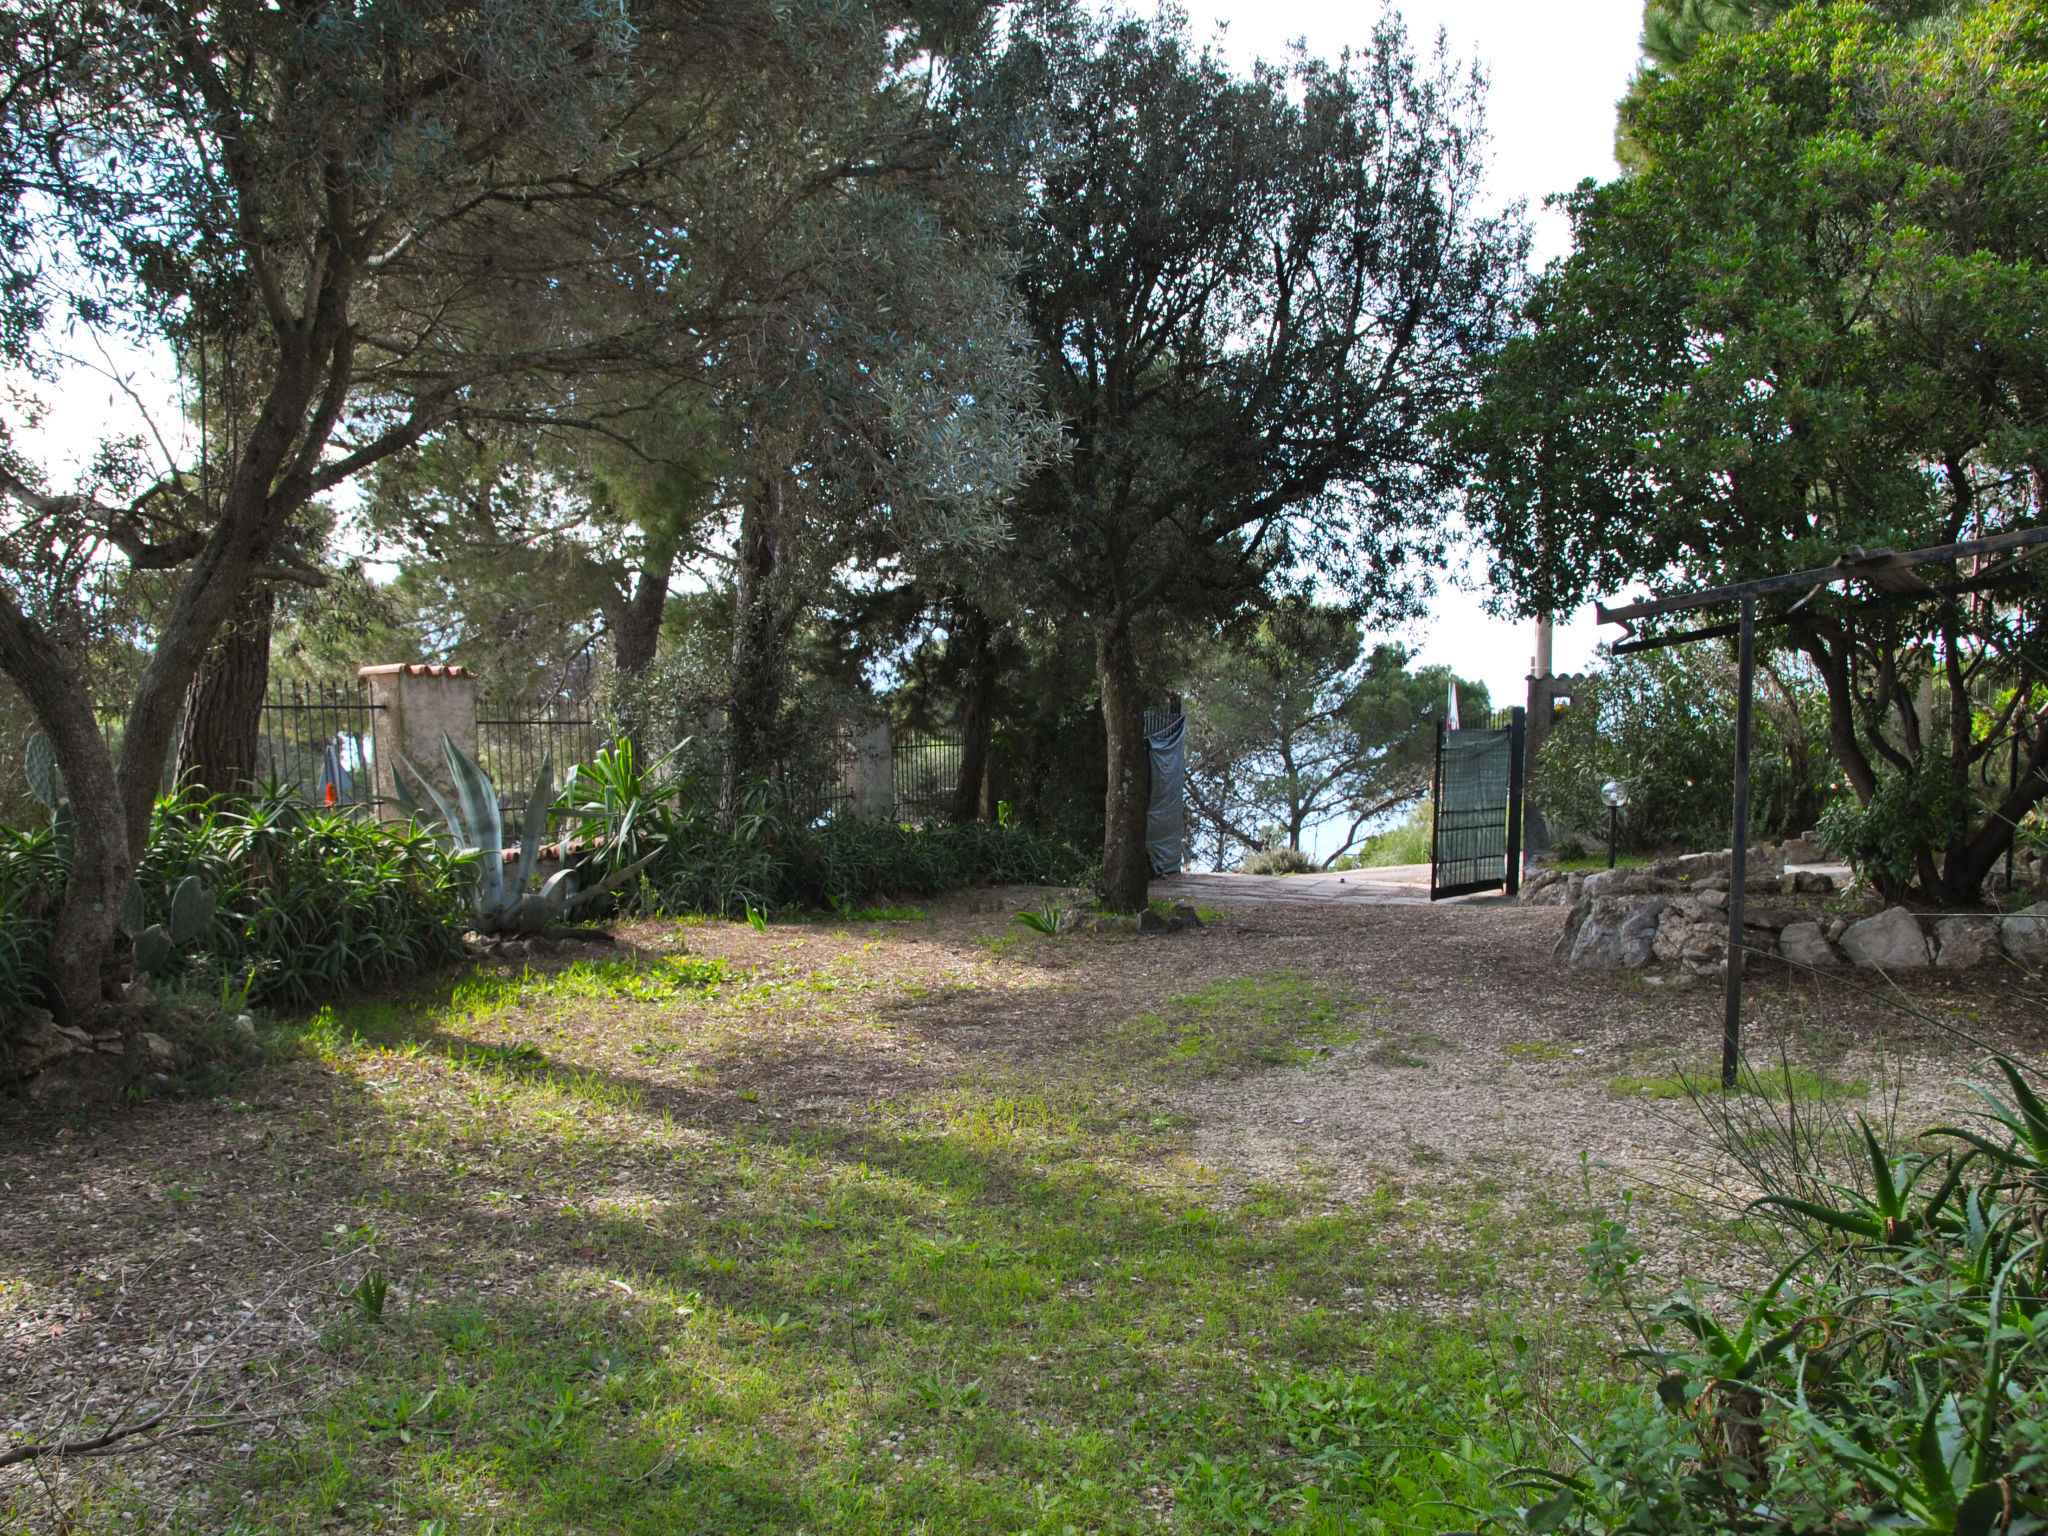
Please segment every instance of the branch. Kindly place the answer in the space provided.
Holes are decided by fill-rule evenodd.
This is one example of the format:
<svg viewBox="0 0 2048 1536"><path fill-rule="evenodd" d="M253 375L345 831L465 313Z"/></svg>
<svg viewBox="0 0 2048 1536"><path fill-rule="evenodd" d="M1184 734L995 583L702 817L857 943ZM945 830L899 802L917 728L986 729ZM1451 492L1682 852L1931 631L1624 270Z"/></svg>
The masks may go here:
<svg viewBox="0 0 2048 1536"><path fill-rule="evenodd" d="M61 1457L92 1454L125 1439L152 1429L164 1420L166 1413L160 1412L147 1419L126 1427L113 1429L89 1439L57 1442L24 1442L0 1454L0 1468L50 1455Z"/></svg>
<svg viewBox="0 0 2048 1536"><path fill-rule="evenodd" d="M287 556L280 558L279 563L252 567L249 574L252 580L281 581L289 582L314 590L325 589L330 583L330 577L324 572Z"/></svg>
<svg viewBox="0 0 2048 1536"><path fill-rule="evenodd" d="M166 544L150 543L129 510L109 507L81 494L51 495L38 491L0 465L0 491L47 518L81 514L101 524L107 539L121 549L136 569L170 569L195 558L205 546L209 535L203 530L187 530ZM166 489L161 483L137 499L136 506L142 505Z"/></svg>

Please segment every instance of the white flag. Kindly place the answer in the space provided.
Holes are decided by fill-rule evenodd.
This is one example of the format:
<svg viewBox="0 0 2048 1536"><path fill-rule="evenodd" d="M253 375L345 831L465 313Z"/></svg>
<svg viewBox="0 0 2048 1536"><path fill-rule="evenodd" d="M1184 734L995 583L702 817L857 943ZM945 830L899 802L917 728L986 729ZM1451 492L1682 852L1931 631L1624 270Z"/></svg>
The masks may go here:
<svg viewBox="0 0 2048 1536"><path fill-rule="evenodd" d="M1447 725L1449 729L1456 730L1461 729L1457 691L1454 678L1449 684L1449 695Z"/></svg>

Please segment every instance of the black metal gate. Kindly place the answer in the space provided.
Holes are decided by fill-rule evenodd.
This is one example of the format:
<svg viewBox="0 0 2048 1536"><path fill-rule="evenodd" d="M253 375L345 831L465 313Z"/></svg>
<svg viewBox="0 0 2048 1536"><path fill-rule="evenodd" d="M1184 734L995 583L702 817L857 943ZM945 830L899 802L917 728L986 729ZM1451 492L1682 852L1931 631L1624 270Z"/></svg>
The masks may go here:
<svg viewBox="0 0 2048 1536"><path fill-rule="evenodd" d="M1439 725L1432 803L1431 900L1499 889L1513 896L1519 889L1522 836L1525 710L1518 707L1507 713L1506 724L1483 729L1453 729Z"/></svg>

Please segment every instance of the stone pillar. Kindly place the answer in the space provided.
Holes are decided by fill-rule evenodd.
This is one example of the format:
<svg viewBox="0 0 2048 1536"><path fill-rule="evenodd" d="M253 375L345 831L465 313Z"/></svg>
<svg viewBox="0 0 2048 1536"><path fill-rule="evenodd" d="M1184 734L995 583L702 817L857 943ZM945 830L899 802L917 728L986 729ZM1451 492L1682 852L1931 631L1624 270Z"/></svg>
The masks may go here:
<svg viewBox="0 0 2048 1536"><path fill-rule="evenodd" d="M447 770L442 734L473 759L477 753L476 680L466 667L417 664L390 664L358 668L370 694L372 733L371 778L381 818L389 820L404 819L395 801L394 770L401 758L425 774L438 789L453 800L455 789ZM406 787L412 798L425 806L429 803L409 772Z"/></svg>
<svg viewBox="0 0 2048 1536"><path fill-rule="evenodd" d="M884 721L863 731L857 739L855 814L863 820L888 821L894 818L896 809L893 763L893 741L890 726Z"/></svg>

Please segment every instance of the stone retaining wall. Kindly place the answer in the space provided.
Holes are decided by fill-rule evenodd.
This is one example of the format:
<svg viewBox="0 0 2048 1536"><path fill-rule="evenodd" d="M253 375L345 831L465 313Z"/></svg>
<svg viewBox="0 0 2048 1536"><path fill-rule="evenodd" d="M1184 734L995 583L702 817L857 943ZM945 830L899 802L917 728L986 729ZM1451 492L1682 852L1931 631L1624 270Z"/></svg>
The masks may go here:
<svg viewBox="0 0 2048 1536"><path fill-rule="evenodd" d="M1887 971L1928 967L1969 968L2008 958L2033 967L2048 964L2048 901L2011 915L1920 915L1898 906L1861 919L1758 898L1832 895L1834 880L1811 870L1784 874L1782 851L1768 845L1753 853L1743 913L1744 954L1780 958L1800 967L1829 968L1850 965ZM1701 976L1725 970L1728 933L1728 856L1724 853L1694 855L1646 867L1587 873L1541 872L1522 888L1521 902L1569 906L1570 912L1554 953L1560 962L1589 969L1640 969L1656 963Z"/></svg>

